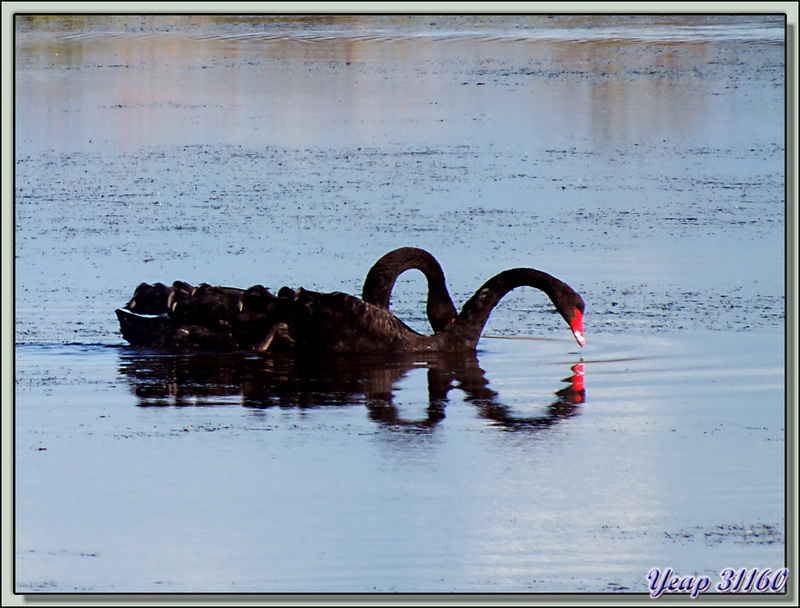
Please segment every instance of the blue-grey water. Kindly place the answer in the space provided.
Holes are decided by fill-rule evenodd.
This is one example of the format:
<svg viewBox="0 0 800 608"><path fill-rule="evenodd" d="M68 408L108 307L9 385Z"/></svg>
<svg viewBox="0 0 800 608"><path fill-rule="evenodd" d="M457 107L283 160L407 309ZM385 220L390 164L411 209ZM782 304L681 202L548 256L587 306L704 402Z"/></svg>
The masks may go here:
<svg viewBox="0 0 800 608"><path fill-rule="evenodd" d="M784 20L756 15L663 17L428 16L294 17L149 16L17 18L15 43L15 228L14 571L16 592L340 592L649 593L647 574L653 568L719 581L724 568L778 571L786 565L786 474ZM120 338L114 312L142 281L305 287L358 294L371 264L392 248L409 245L428 249L440 261L459 307L488 277L507 268L530 265L572 284L587 302L583 350L541 293L525 288L510 293L493 313L475 357L307 362L256 356L162 353L131 348ZM414 328L426 332L423 277L414 271L397 282L393 311Z"/></svg>

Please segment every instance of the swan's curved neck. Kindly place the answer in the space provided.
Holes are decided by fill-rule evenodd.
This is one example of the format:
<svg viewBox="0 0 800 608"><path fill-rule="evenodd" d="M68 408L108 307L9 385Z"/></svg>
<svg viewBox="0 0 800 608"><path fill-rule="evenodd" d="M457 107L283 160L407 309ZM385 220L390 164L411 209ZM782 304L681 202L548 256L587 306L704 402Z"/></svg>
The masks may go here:
<svg viewBox="0 0 800 608"><path fill-rule="evenodd" d="M423 250L409 247L405 247L390 252L383 256L370 270L365 280L362 292L362 299L383 308L388 309L391 293L399 275L410 269L418 269L425 275L428 282L429 294L439 295L442 293L447 294L444 275L442 269L432 256Z"/></svg>
<svg viewBox="0 0 800 608"><path fill-rule="evenodd" d="M436 333L448 326L456 318L456 310L446 286L444 274L439 264L432 255L424 250L411 247L405 247L386 253L369 271L362 290L362 300L388 311L392 291L399 275L410 269L420 270L427 279L428 292L426 312L432 327Z"/></svg>
<svg viewBox="0 0 800 608"><path fill-rule="evenodd" d="M528 268L517 268L502 272L487 281L465 304L454 325L453 331L459 333L461 338L476 345L492 311L506 294L517 287L528 286L536 288L544 292L553 302L561 315L570 323L575 315L575 310L582 312L583 302L579 295L567 285L558 279L544 272Z"/></svg>

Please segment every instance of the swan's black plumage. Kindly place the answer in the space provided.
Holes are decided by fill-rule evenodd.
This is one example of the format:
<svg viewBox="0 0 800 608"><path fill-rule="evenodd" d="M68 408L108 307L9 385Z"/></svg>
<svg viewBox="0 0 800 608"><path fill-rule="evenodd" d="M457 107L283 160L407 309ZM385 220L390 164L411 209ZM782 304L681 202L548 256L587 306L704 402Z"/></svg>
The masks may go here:
<svg viewBox="0 0 800 608"><path fill-rule="evenodd" d="M297 292L284 286L275 296L259 284L244 290L203 284L196 287L177 280L172 286L142 283L124 308L116 311L124 339L137 346L186 349L201 348L271 350L284 350L292 346L294 342L286 322L297 316L291 312L296 305ZM448 294L442 269L433 256L422 249L406 247L389 252L375 263L368 273L362 294L363 302L389 313L389 302L396 279L406 270L419 269L427 277L429 290L427 312L433 331L439 331L455 320L456 310Z"/></svg>
<svg viewBox="0 0 800 608"><path fill-rule="evenodd" d="M288 302L270 294L262 285L254 286L246 290L202 284L196 287L177 280L170 288L158 283L154 285L143 284L139 286L130 302L123 308L116 311L123 337L134 346L162 348L235 350L265 348L271 344L275 351L291 346L291 340L280 323L288 314ZM245 308L242 302L247 302L251 308ZM265 347L264 342L269 336L270 340Z"/></svg>
<svg viewBox="0 0 800 608"><path fill-rule="evenodd" d="M429 253L416 248L401 248L385 255L373 266L366 279L361 299L341 292L324 293L284 287L275 296L261 285L243 289L202 284L198 288L177 280L172 286L140 284L127 306L116 311L124 339L137 346L165 348L276 351L291 349L305 352L358 353L457 352L475 350L491 311L509 291L522 286L531 286L543 291L569 325L580 345L584 345L583 322L584 303L580 295L563 282L544 272L528 268L506 270L488 280L467 302L457 316L448 292L441 267ZM421 270L428 279L428 315L435 333L424 335L412 330L389 311L391 291L398 276L412 267Z"/></svg>

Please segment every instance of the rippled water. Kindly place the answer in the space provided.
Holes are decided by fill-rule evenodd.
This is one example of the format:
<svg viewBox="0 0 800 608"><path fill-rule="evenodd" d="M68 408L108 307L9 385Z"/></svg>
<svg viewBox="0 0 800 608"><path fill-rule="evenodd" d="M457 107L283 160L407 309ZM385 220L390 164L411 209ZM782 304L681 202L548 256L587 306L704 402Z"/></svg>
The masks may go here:
<svg viewBox="0 0 800 608"><path fill-rule="evenodd" d="M779 568L785 566L785 260L784 32L782 19L763 17L457 17L266 18L83 16L18 20L15 44L15 571L17 592L388 592L648 592L646 573L653 567L714 576L727 567ZM396 246L428 248L442 264L457 306L491 275L514 266L540 267L573 285L586 299L586 347L581 351L542 295L523 288L506 297L492 316L475 358L310 361L146 352L124 345L113 312L141 281L285 285L358 293L371 263ZM423 277L411 273L399 281L391 307L408 324L425 332Z"/></svg>

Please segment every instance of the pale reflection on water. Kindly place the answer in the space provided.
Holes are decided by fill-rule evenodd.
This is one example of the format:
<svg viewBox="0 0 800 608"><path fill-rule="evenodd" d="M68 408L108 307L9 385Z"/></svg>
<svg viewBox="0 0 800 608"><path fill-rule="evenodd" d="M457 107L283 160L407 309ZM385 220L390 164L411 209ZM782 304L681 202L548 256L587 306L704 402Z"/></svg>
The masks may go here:
<svg viewBox="0 0 800 608"><path fill-rule="evenodd" d="M19 107L26 144L90 148L110 144L127 150L174 143L303 146L374 145L379 142L418 142L419 128L425 128L428 142L442 146L466 140L457 125L469 126L468 142L493 142L502 123L503 142L530 154L543 142L556 147L588 136L594 145L621 145L651 137L692 138L701 129L717 129L754 103L735 91L741 69L714 45L713 31L740 32L730 42L745 44L747 32L761 42L781 42L780 22L744 23L739 28L695 27L680 43L667 39L641 40L636 33L660 31L647 22L605 37L596 29L555 36L549 18L498 18L480 37L462 25L449 31L428 25L428 18L386 20L387 35L370 36L370 25L346 18L333 19L345 29L319 30L310 41L292 26L280 35L215 35L227 27L214 20L177 25L166 17L161 29L146 22L138 32L95 17L97 32L74 36L41 32L38 21L18 40L16 60L18 96L39 102L32 107ZM708 87L709 78L728 87L727 95L698 96L698 87ZM757 58L754 67L781 79L768 57ZM403 37L397 22L434 35ZM757 125L738 124L740 140L756 134ZM275 28L277 23L261 20L250 21L254 30ZM57 80L22 77L27 73L44 71ZM492 36L510 29L521 32L515 37ZM42 113L42 102L60 111ZM502 103L502 114L492 111Z"/></svg>
<svg viewBox="0 0 800 608"><path fill-rule="evenodd" d="M698 339L681 335L650 339L598 335L582 367L565 359L565 341L487 340L478 356L406 361L305 362L232 356L149 353L125 347L21 346L18 351L16 467L18 590L260 592L643 591L646 572L656 563L713 574L720 564L755 558L775 569L783 552L785 528L781 518L783 438L781 369L769 335L726 336L720 333ZM763 362L756 375L749 372L747 355L730 347L743 344ZM717 473L735 465L739 484Z"/></svg>

